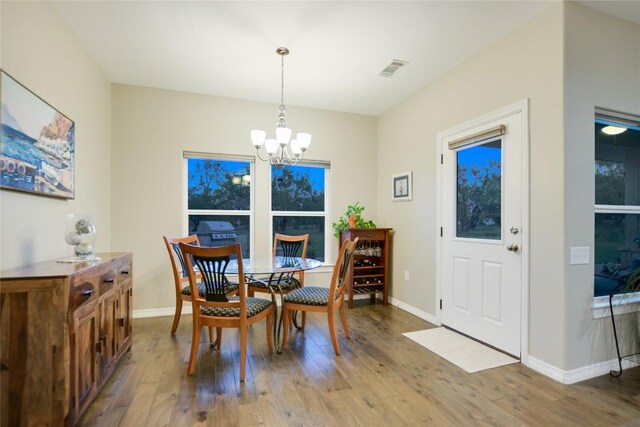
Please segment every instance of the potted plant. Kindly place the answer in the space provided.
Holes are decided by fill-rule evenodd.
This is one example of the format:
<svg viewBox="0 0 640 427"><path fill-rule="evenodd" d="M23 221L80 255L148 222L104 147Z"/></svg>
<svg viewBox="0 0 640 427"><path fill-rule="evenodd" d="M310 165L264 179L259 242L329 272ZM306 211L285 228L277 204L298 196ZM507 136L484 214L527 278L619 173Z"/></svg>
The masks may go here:
<svg viewBox="0 0 640 427"><path fill-rule="evenodd" d="M335 238L339 238L341 231L351 228L375 228L376 224L372 221L363 219L362 212L366 209L357 202L352 205L348 205L343 215L339 218L338 222L332 224Z"/></svg>

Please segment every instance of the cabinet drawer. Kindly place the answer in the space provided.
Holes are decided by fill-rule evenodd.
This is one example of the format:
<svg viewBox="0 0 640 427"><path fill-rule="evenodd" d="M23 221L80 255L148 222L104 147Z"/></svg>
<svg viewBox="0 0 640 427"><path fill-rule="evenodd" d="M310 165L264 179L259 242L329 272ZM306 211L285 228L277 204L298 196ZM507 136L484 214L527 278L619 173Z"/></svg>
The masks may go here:
<svg viewBox="0 0 640 427"><path fill-rule="evenodd" d="M130 259L127 259L126 261L121 264L118 268L118 279L119 283L122 283L130 279L131 279L133 273L132 268L132 264Z"/></svg>
<svg viewBox="0 0 640 427"><path fill-rule="evenodd" d="M361 240L384 240L385 236L385 230L358 230L352 232L352 239L357 237Z"/></svg>
<svg viewBox="0 0 640 427"><path fill-rule="evenodd" d="M99 276L98 280L99 284L100 295L104 294L115 288L118 282L118 273L117 268L114 267L102 272Z"/></svg>
<svg viewBox="0 0 640 427"><path fill-rule="evenodd" d="M99 295L99 287L98 278L95 276L85 276L76 278L73 282L70 294L70 310L73 311L86 304L97 299Z"/></svg>

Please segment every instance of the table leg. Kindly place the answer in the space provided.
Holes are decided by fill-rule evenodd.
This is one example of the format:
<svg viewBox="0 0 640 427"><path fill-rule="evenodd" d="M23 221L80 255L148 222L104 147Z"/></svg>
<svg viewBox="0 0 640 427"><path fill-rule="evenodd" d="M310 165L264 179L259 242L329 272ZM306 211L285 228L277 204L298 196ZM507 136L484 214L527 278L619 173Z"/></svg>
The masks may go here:
<svg viewBox="0 0 640 427"><path fill-rule="evenodd" d="M275 315L275 320L273 326L273 331L275 343L276 351L278 355L282 353L280 344L281 338L280 340L283 323L283 312L282 307L279 311L277 305L276 292L281 298L281 304L282 302L282 297L284 294L280 285L282 279L285 274L281 272L279 276L274 282L275 273L272 273L269 279L269 288L272 299L274 305Z"/></svg>
<svg viewBox="0 0 640 427"><path fill-rule="evenodd" d="M276 295L280 295L281 302L282 304L282 298L284 294L280 284L284 278L290 278L294 273L280 273L275 279L276 273L272 273L269 278L268 286L275 312L275 317L273 325L273 333L277 355L282 353L280 344L281 340L281 335L283 324L283 309L278 310ZM302 328L297 321L297 311L293 311L293 322L296 329L301 330Z"/></svg>

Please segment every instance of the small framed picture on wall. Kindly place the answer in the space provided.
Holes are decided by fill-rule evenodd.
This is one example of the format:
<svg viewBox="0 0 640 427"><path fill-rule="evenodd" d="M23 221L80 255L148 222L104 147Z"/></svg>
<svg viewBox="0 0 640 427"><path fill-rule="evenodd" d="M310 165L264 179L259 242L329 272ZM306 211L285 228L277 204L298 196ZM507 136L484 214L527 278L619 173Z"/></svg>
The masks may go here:
<svg viewBox="0 0 640 427"><path fill-rule="evenodd" d="M392 176L392 201L408 201L412 200L412 172L406 172L398 174Z"/></svg>

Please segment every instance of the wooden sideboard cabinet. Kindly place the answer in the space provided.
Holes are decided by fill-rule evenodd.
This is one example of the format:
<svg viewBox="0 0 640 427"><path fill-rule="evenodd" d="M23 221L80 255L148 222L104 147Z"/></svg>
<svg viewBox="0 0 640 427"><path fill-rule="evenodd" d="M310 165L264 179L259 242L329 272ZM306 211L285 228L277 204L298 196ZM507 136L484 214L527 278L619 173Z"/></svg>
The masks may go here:
<svg viewBox="0 0 640 427"><path fill-rule="evenodd" d="M0 426L74 425L112 373L118 361L131 346L132 290L132 255L128 253L100 253L100 261L77 263L59 263L54 260L0 272L0 363Z"/></svg>
<svg viewBox="0 0 640 427"><path fill-rule="evenodd" d="M353 308L353 295L369 294L373 302L377 293L382 293L382 301L385 306L388 302L388 292L390 284L390 261L391 249L390 234L391 228L371 228L369 229L349 229L341 231L340 238L340 247L345 239L352 240L359 239L351 260L351 267L347 281L348 303L349 308Z"/></svg>

